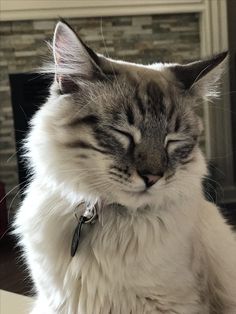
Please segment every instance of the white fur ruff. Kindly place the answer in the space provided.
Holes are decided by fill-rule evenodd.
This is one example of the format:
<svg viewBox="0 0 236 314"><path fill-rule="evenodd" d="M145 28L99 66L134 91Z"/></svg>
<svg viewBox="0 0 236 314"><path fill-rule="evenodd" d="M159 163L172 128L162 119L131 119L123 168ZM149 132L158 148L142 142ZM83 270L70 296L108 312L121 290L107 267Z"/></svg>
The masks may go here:
<svg viewBox="0 0 236 314"><path fill-rule="evenodd" d="M36 307L32 313L43 314L63 313L68 314L127 313L146 314L151 313L210 314L210 294L219 293L224 305L224 314L235 314L236 284L235 267L236 263L235 244L232 234L215 207L205 201L196 194L196 198L184 199L177 208L175 203L167 203L163 206L128 214L111 207L104 208L99 220L92 226L88 226L75 258L70 258L70 248L72 235L77 223L73 213L75 206L36 180L31 185L16 221L22 238L27 260L30 266L36 286L38 296Z"/></svg>

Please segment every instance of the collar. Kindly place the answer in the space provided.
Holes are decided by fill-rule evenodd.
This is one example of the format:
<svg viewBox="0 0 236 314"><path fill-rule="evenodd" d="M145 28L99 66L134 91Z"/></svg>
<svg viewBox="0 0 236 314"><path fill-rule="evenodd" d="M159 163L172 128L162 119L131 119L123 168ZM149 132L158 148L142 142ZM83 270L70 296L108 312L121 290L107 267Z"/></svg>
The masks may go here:
<svg viewBox="0 0 236 314"><path fill-rule="evenodd" d="M82 206L85 208L84 211L84 212L78 219L76 215L75 215L77 219L78 223L74 231L71 244L71 257L74 257L78 248L78 247L80 240L81 231L84 224L91 224L95 223L98 217L98 213L99 205L97 202L95 205L88 207L85 202L82 202L76 207L79 208Z"/></svg>
<svg viewBox="0 0 236 314"><path fill-rule="evenodd" d="M86 202L81 202L76 208L81 210L81 206L84 210L84 213L78 218L76 214L75 215L77 222L78 222L73 234L71 245L71 257L74 257L77 251L79 245L81 234L82 229L84 224L88 224L92 225L93 224L97 221L98 217L98 213L100 212L102 207L104 207L104 205L113 205L120 206L124 209L124 206L118 203L106 203L103 201L97 201L93 206L89 206Z"/></svg>

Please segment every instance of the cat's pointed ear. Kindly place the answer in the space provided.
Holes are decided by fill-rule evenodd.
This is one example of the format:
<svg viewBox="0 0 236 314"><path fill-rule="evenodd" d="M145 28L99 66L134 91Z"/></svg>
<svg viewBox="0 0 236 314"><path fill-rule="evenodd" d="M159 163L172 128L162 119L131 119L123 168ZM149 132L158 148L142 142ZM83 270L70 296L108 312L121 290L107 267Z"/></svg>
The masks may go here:
<svg viewBox="0 0 236 314"><path fill-rule="evenodd" d="M55 77L59 85L60 89L63 93L69 93L74 91L77 87L76 81L78 78L83 80L88 80L92 79L95 74L100 71L99 66L99 59L95 52L92 51L78 36L75 32L66 22L62 21L57 23L54 33L53 42L53 53L55 65Z"/></svg>
<svg viewBox="0 0 236 314"><path fill-rule="evenodd" d="M225 61L228 54L228 52L223 52L209 59L194 62L184 65L176 65L170 68L173 71L178 82L180 82L182 87L185 91L189 91L193 95L203 98L208 98L216 95L218 83L224 70L225 65Z"/></svg>

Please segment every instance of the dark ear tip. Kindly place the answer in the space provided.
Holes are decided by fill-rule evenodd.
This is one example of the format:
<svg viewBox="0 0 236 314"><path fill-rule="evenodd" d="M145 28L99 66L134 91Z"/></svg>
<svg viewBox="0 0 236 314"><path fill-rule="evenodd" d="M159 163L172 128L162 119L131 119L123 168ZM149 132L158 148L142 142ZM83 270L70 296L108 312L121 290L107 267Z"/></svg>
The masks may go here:
<svg viewBox="0 0 236 314"><path fill-rule="evenodd" d="M229 51L227 50L226 50L223 52L221 53L225 55L225 57L229 55Z"/></svg>
<svg viewBox="0 0 236 314"><path fill-rule="evenodd" d="M213 60L217 61L217 63L221 63L229 54L229 52L227 51L223 51L223 52L216 54L213 58Z"/></svg>
<svg viewBox="0 0 236 314"><path fill-rule="evenodd" d="M59 17L59 22L61 22L65 24L68 24L66 20L60 16Z"/></svg>
<svg viewBox="0 0 236 314"><path fill-rule="evenodd" d="M66 25L66 26L72 30L73 30L71 26L64 18L60 17L59 18L59 22L61 22L61 23Z"/></svg>
<svg viewBox="0 0 236 314"><path fill-rule="evenodd" d="M178 81L180 81L183 85L185 89L189 89L192 85L206 75L215 68L219 65L226 59L228 55L228 51L224 51L222 52L214 55L209 58L198 61L193 62L185 65L175 65L172 69Z"/></svg>

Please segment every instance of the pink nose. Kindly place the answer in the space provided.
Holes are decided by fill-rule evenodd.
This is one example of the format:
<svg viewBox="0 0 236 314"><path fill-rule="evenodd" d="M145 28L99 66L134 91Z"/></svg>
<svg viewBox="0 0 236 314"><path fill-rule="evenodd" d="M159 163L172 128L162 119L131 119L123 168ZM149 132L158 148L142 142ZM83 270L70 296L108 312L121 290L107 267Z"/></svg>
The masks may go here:
<svg viewBox="0 0 236 314"><path fill-rule="evenodd" d="M162 174L158 175L147 174L145 173L146 174L139 173L140 177L144 180L145 183L147 188L151 187L153 185L163 176Z"/></svg>

